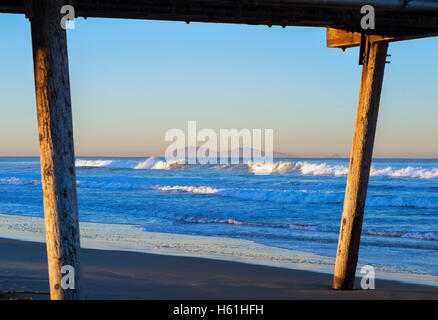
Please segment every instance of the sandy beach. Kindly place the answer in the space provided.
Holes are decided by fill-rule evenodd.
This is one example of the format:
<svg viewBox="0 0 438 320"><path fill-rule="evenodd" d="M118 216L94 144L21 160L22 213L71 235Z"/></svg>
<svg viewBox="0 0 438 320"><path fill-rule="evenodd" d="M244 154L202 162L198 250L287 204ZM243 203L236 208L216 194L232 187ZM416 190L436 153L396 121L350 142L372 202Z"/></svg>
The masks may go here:
<svg viewBox="0 0 438 320"><path fill-rule="evenodd" d="M327 274L255 265L242 263L190 257L180 257L130 252L87 249L82 249L81 253L84 273L84 281L83 285L86 299L233 299L395 299L438 299L438 288L392 281L376 280L376 290L358 290L343 292L330 290L331 276ZM35 299L48 299L48 281L45 244L4 239L0 239L0 292L38 292L44 294L6 294L5 298L26 296Z"/></svg>

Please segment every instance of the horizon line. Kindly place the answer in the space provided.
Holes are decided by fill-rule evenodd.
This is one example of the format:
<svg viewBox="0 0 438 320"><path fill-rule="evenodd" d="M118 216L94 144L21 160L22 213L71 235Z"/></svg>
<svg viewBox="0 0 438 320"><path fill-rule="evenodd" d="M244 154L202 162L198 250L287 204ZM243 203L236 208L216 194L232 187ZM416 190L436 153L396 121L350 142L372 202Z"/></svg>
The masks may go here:
<svg viewBox="0 0 438 320"><path fill-rule="evenodd" d="M331 155L321 156L315 156L293 155L289 155L291 156L286 155L281 157L274 157L274 159L347 159L347 160L351 158L348 156L335 156ZM148 155L138 156L116 155L75 155L76 159L81 157L92 158L144 158L156 157L159 158L164 158L164 155ZM372 159L394 159L425 160L438 160L438 156L434 157L427 157L419 156L421 157L401 156L376 156ZM40 155L0 155L0 158L40 158Z"/></svg>

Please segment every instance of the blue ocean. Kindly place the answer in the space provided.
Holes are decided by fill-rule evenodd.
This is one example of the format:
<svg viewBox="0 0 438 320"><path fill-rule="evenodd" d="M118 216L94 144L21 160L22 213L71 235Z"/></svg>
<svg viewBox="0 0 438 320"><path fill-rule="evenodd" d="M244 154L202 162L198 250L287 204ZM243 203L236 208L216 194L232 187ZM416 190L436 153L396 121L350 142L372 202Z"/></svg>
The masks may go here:
<svg viewBox="0 0 438 320"><path fill-rule="evenodd" d="M276 159L269 169L272 173L266 175L264 166L252 163L231 165L189 165L178 163L167 163L163 158L94 158L80 157L76 160L78 196L81 223L89 223L99 230L99 225L134 226L137 240L140 235L160 235L161 239L176 239L175 253L185 254L192 238L194 242L204 239L207 244L201 249L187 254L214 256L218 253L216 239L230 240L229 250L219 251L219 259L236 258L240 242L244 245L247 256L257 256L264 249L264 264L278 265L275 259L287 256L288 252L310 254L321 261L329 261L329 272L335 257L348 169L348 159ZM420 275L438 279L438 160L394 159L374 159L372 168L363 228L359 263L406 273L415 279ZM31 221L42 221L43 209L39 158L0 158L0 215L13 221L14 217ZM125 229L120 228L116 237L112 230L107 238L114 242L123 240ZM14 238L20 238L20 232L33 232L28 224L22 223ZM153 249L165 253L168 245L160 242L160 246ZM12 228L4 225L0 231L0 237L11 236L1 233Z"/></svg>

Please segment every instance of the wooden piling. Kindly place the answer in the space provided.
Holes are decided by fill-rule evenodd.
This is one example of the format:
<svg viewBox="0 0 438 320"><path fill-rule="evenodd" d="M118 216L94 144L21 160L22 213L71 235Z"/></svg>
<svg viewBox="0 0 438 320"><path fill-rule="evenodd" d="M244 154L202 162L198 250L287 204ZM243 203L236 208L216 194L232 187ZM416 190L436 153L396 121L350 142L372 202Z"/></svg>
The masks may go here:
<svg viewBox="0 0 438 320"><path fill-rule="evenodd" d="M33 2L29 11L29 16L31 23L33 54L40 151L43 193L49 278L51 299L59 300L68 299L80 299L81 291L79 250L80 246L74 151L70 89L66 35L66 31L62 29L60 24L61 16L60 11L64 1L58 0L41 0ZM74 268L74 289L63 289L61 279L70 272L62 273L61 268L68 265Z"/></svg>
<svg viewBox="0 0 438 320"><path fill-rule="evenodd" d="M363 218L372 158L381 92L384 75L388 46L388 42L374 42L369 44L369 53L363 68L358 108L348 176L337 252L336 263L332 288L338 290L349 290L353 289L358 258Z"/></svg>

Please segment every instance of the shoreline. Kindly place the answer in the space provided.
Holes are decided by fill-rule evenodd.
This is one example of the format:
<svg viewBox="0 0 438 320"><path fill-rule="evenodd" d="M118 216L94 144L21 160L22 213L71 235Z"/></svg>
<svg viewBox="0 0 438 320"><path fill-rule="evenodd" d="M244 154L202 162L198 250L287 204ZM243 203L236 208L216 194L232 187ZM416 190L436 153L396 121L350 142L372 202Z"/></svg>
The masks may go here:
<svg viewBox="0 0 438 320"><path fill-rule="evenodd" d="M307 252L284 249L264 245L249 240L214 237L148 232L137 226L127 225L81 222L81 245L83 249L93 249L107 251L116 251L132 253L139 253L177 257L186 257L248 264L252 265L322 273L332 277L335 259ZM41 218L0 214L0 238L21 241L25 241L45 244L44 225L44 220ZM438 288L438 277L427 274L415 273L388 266L375 266L376 279L401 282L408 284L432 286ZM361 265L359 263L357 274L358 276Z"/></svg>
<svg viewBox="0 0 438 320"><path fill-rule="evenodd" d="M438 299L438 288L429 286L410 284L393 281L376 279L376 290L333 291L330 287L332 276L328 274L299 270L193 257L182 257L147 253L90 249L81 249L83 276L83 291L86 299L103 299L200 300L238 299L247 300L273 299L278 300L324 299ZM11 291L25 291L48 292L48 282L45 244L41 243L6 239L0 238L0 292ZM34 295L34 299L48 299L48 295ZM356 279L356 288L360 288L360 279Z"/></svg>

